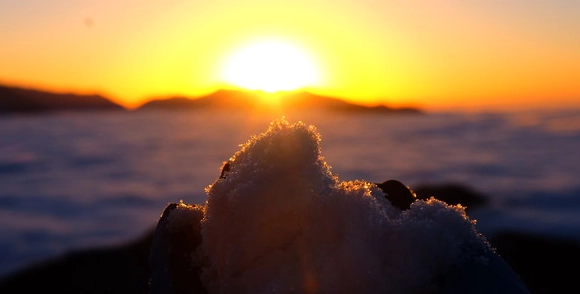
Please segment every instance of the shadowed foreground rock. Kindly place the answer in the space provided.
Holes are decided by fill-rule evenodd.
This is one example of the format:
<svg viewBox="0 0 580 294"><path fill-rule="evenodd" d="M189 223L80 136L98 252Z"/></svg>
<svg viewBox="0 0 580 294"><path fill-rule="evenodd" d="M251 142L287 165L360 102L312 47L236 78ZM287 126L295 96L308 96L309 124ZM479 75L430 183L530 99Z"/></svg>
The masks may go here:
<svg viewBox="0 0 580 294"><path fill-rule="evenodd" d="M188 210L184 213L185 204L179 203L171 203L165 209L157 225L153 236L149 258L150 270L150 274L149 289L151 294L160 293L205 293L207 292L201 281L200 277L201 267L192 264L192 260L196 254L196 250L202 242L201 229L201 222L203 215L201 210ZM181 213L180 217L186 217L188 221L181 221L179 226L172 226L170 218L174 217ZM192 205L192 207L201 207L203 206Z"/></svg>
<svg viewBox="0 0 580 294"><path fill-rule="evenodd" d="M490 239L491 244L495 246L500 255L508 262L517 273L532 293L570 293L578 291L578 283L577 279L578 272L577 268L580 263L580 240L562 238L562 239L511 231L505 231L497 234Z"/></svg>
<svg viewBox="0 0 580 294"><path fill-rule="evenodd" d="M24 269L6 277L0 281L0 293L32 293L37 292L76 293L150 293L151 270L149 265L150 249L153 241L153 231L139 239L119 247L101 248L72 252L61 257ZM569 293L571 289L577 288L574 269L580 262L580 241L556 239L519 232L503 232L488 238L497 251L518 274L531 293ZM204 293L203 289L191 289L190 293ZM433 193L435 197L439 193Z"/></svg>
<svg viewBox="0 0 580 294"><path fill-rule="evenodd" d="M0 282L0 293L6 294L11 293L148 293L149 269L148 258L153 234L147 233L144 237L121 246L91 249L71 252L62 256L24 269L8 276Z"/></svg>

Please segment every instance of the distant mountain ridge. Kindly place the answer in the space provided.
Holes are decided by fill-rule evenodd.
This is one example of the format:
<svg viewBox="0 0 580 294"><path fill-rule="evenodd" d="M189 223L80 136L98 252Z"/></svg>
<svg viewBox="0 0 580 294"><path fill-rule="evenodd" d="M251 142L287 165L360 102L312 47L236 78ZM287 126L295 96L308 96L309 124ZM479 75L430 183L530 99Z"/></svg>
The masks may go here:
<svg viewBox="0 0 580 294"><path fill-rule="evenodd" d="M172 97L156 99L152 99L138 107L134 111L163 109L170 110L206 109L217 109L241 111L259 110L267 110L275 107L287 111L323 110L339 112L412 113L422 113L418 108L394 108L381 105L375 106L366 106L347 102L341 99L313 94L308 92L284 92L273 94L269 94L257 91L228 90L222 89L201 97ZM33 89L0 85L0 113L32 113L58 111L118 110L128 111L126 108L100 95L84 95L69 93L56 93ZM273 95L277 101L271 104L265 103L261 96Z"/></svg>
<svg viewBox="0 0 580 294"><path fill-rule="evenodd" d="M366 106L347 102L336 98L318 95L307 92L290 92L273 94L269 94L258 92L231 90L219 90L208 95L196 98L180 97L174 97L157 99L153 99L145 103L135 110L169 109L220 109L239 110L266 109L270 107L276 107L286 110L324 110L344 112L393 112L420 113L421 111L415 108L394 108L381 105L377 106ZM259 97L264 95L276 95L277 102L273 106L263 102Z"/></svg>
<svg viewBox="0 0 580 294"><path fill-rule="evenodd" d="M64 94L17 87L12 87L0 85L0 113L30 113L54 111L74 111L97 110L125 110L125 108L100 95L81 95L69 93Z"/></svg>

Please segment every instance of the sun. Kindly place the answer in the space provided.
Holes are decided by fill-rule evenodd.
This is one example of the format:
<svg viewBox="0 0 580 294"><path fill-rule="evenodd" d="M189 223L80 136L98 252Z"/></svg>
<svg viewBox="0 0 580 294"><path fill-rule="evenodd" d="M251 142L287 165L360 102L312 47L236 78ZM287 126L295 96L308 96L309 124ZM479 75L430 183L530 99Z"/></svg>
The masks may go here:
<svg viewBox="0 0 580 294"><path fill-rule="evenodd" d="M220 77L225 83L250 90L259 90L267 92L287 91L296 90L310 86L314 86L320 83L320 74L315 62L306 51L299 46L284 40L265 39L248 43L236 50L229 56L225 60L224 64L220 72Z"/></svg>

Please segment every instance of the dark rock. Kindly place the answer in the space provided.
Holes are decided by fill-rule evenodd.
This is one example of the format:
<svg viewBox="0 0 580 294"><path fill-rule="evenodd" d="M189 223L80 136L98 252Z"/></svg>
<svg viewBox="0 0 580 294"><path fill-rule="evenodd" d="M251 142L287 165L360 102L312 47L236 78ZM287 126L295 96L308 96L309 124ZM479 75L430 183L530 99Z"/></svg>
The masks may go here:
<svg viewBox="0 0 580 294"><path fill-rule="evenodd" d="M201 268L201 261L197 258L197 250L201 243L201 221L203 214L201 209L195 209L196 205L188 205L181 203L170 203L165 209L156 227L152 243L149 260L151 270L150 289L150 294L181 293L208 293L200 278ZM169 216L174 213L177 213L176 218L180 219L177 224L173 224Z"/></svg>
<svg viewBox="0 0 580 294"><path fill-rule="evenodd" d="M452 183L445 183L447 184L433 185L420 185L414 189L417 198L420 199L425 200L432 197L445 202L448 204L453 205L460 204L465 207L467 212L477 207L487 204L486 197L482 194L470 188L460 184Z"/></svg>
<svg viewBox="0 0 580 294"><path fill-rule="evenodd" d="M460 204L470 210L486 204L486 197L472 189L461 184L449 183L436 185L434 184L424 184L419 186L414 190L396 180L388 180L384 182L375 184L384 192L387 199L396 207L403 210L409 209L411 203L417 199L426 200L432 197L452 205Z"/></svg>
<svg viewBox="0 0 580 294"><path fill-rule="evenodd" d="M415 194L406 186L400 182L396 180L388 180L376 185L385 193L385 197L390 201L392 205L402 210L406 210L410 208L410 205L414 202L416 198Z"/></svg>

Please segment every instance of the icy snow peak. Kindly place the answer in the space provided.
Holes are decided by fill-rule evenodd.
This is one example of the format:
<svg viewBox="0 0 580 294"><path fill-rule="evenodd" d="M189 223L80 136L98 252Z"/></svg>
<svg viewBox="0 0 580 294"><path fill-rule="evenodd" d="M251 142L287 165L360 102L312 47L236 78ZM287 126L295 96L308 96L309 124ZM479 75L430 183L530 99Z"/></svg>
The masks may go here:
<svg viewBox="0 0 580 294"><path fill-rule="evenodd" d="M267 131L251 138L230 158L222 175L206 189L208 197L201 225L202 238L201 251L204 256L202 278L211 293L268 293L272 292L323 293L329 292L352 293L422 293L435 290L433 282L436 277L469 259L492 253L487 243L476 231L474 225L461 207L450 206L438 200L417 200L404 212L392 205L376 185L363 180L344 182L339 180L321 155L320 136L315 127L299 122L291 124L282 118L271 123Z"/></svg>

